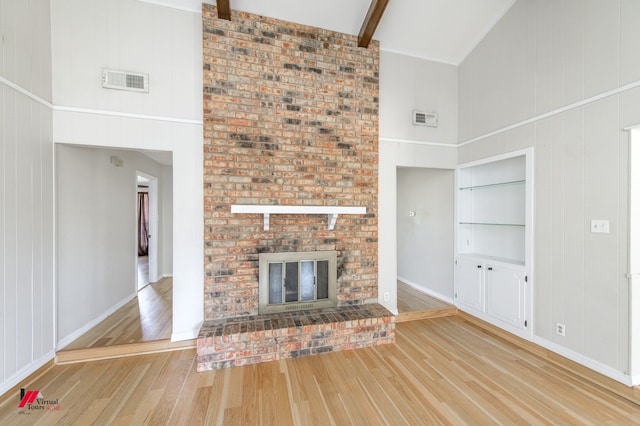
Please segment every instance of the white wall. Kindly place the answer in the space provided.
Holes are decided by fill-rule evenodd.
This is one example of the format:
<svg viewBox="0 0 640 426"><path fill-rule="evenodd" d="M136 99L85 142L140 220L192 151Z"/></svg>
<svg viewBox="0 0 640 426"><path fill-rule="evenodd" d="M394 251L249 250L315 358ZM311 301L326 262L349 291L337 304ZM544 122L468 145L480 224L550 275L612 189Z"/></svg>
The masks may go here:
<svg viewBox="0 0 640 426"><path fill-rule="evenodd" d="M461 65L459 71L460 142L473 141L459 149L459 162L465 162L530 146L535 146L534 331L536 341L622 381L629 367L629 322L627 270L628 200L628 136L622 128L640 122L640 88L640 57L637 53L640 40L637 24L640 20L640 2L628 0L597 1L593 0L537 1L519 0ZM611 234L590 233L590 219L609 219ZM554 333L556 322L566 323L566 337ZM614 91L605 96L593 97L607 91Z"/></svg>
<svg viewBox="0 0 640 426"><path fill-rule="evenodd" d="M51 100L51 56L49 10L49 0L1 0L0 5L0 27L2 35L0 46L0 393L1 395L25 377L51 359L54 354L54 246L52 113L49 104Z"/></svg>
<svg viewBox="0 0 640 426"><path fill-rule="evenodd" d="M457 66L422 59L385 51L380 51L380 138L384 139L453 144L457 143L458 122L457 105ZM439 127L413 126L412 121L412 110L439 113Z"/></svg>
<svg viewBox="0 0 640 426"><path fill-rule="evenodd" d="M437 169L397 168L397 272L399 279L443 300L453 302L454 226L454 171ZM410 216L410 212L415 212L415 216Z"/></svg>
<svg viewBox="0 0 640 426"><path fill-rule="evenodd" d="M158 177L158 204L160 212L167 201L162 198L164 183L162 178L163 166L143 155L133 151L87 148L57 144L56 149L56 182L57 252L58 336L58 348L63 347L85 332L87 327L122 305L135 296L137 268L136 209L137 205L136 170ZM122 167L116 167L110 163L111 156L116 156L124 161ZM159 214L159 240L163 241L162 225L164 218Z"/></svg>
<svg viewBox="0 0 640 426"><path fill-rule="evenodd" d="M106 147L171 151L173 155L174 210L173 215L173 340L196 338L203 318L203 265L202 78L201 18L199 14L131 0L52 0L53 90L55 104L53 137L55 142ZM100 88L100 73L103 68L145 72L150 74L150 90L148 94L105 89Z"/></svg>
<svg viewBox="0 0 640 426"><path fill-rule="evenodd" d="M379 178L379 242L378 246L379 254L379 302L393 312L397 312L397 210L396 206L397 176L397 167L453 169L457 163L457 68L451 65L434 62L382 51L380 62L380 115ZM439 128L412 126L412 109L418 109L439 113ZM389 293L389 301L384 300L385 293Z"/></svg>
<svg viewBox="0 0 640 426"><path fill-rule="evenodd" d="M52 0L54 100L57 106L87 108L186 119L202 119L201 43L200 15L132 0ZM125 91L102 89L101 84L102 68L149 73L149 94Z"/></svg>

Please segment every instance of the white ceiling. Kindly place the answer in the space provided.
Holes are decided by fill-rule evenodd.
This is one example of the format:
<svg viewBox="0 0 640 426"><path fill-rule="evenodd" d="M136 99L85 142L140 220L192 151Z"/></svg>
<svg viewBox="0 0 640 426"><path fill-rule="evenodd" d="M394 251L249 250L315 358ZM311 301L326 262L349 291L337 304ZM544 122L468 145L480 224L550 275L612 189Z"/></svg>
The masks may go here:
<svg viewBox="0 0 640 426"><path fill-rule="evenodd" d="M381 49L418 57L457 65L461 63L509 8L514 4L516 0L390 0L374 38L381 42ZM358 34L372 0L230 0L231 10L238 10L355 35ZM140 0L186 10L199 11L202 0ZM215 4L216 0L204 0L208 3Z"/></svg>
<svg viewBox="0 0 640 426"><path fill-rule="evenodd" d="M387 8L376 32L374 38L380 40L381 49L448 63L459 65L502 17L516 0L390 0Z"/></svg>
<svg viewBox="0 0 640 426"><path fill-rule="evenodd" d="M139 152L156 162L162 165L168 166L172 166L173 162L172 157L172 152L166 151L139 150Z"/></svg>

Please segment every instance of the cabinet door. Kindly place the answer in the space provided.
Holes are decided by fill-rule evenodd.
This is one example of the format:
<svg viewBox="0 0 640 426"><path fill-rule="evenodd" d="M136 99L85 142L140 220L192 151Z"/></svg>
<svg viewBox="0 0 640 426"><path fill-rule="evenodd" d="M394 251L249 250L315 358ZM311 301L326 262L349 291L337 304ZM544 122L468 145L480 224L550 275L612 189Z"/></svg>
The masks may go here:
<svg viewBox="0 0 640 426"><path fill-rule="evenodd" d="M472 260L474 259L459 258L457 261L457 275L456 292L455 296L457 302L478 310L484 311L483 294L483 283L482 276L484 271L482 262Z"/></svg>
<svg viewBox="0 0 640 426"><path fill-rule="evenodd" d="M522 268L505 266L503 265L497 266L486 264L486 271L487 303L487 313L493 317L510 325L521 329L525 329L525 274Z"/></svg>

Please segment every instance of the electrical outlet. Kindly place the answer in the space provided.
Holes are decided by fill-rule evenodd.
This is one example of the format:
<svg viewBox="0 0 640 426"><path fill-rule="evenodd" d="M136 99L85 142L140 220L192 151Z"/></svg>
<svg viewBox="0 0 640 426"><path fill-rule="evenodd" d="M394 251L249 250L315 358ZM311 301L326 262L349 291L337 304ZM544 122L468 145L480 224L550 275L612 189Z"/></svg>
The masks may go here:
<svg viewBox="0 0 640 426"><path fill-rule="evenodd" d="M388 292L384 292L383 295L383 299L385 302L390 300L390 293Z"/></svg>
<svg viewBox="0 0 640 426"><path fill-rule="evenodd" d="M557 323L556 326L556 333L561 336L565 336L566 328L565 324L559 323Z"/></svg>

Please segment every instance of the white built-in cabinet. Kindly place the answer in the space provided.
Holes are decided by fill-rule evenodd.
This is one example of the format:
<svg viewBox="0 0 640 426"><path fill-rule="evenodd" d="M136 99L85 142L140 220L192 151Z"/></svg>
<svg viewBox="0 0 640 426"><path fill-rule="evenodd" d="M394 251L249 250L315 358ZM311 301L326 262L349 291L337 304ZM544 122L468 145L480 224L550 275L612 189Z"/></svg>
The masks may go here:
<svg viewBox="0 0 640 426"><path fill-rule="evenodd" d="M532 148L461 165L456 169L456 208L457 212L456 231L455 289L454 296L455 303L458 308L517 335L530 340L532 336L532 275L533 152Z"/></svg>

